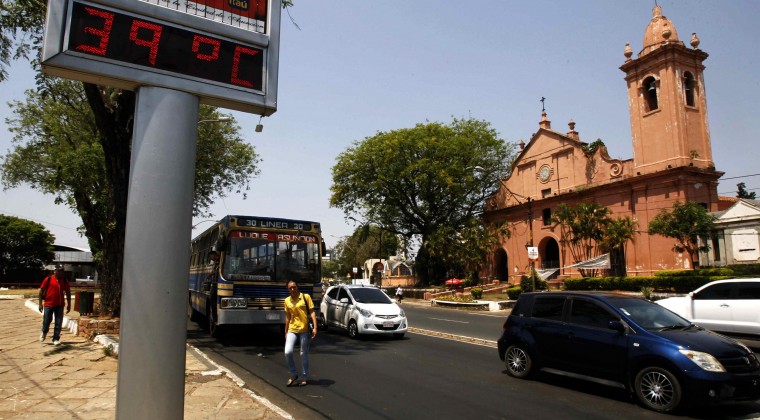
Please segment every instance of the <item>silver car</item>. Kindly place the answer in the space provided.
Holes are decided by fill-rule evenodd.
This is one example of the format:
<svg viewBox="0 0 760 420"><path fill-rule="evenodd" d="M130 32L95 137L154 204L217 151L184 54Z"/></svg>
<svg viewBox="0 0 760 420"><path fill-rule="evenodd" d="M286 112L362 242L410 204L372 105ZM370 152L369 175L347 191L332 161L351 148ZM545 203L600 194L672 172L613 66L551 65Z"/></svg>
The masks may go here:
<svg viewBox="0 0 760 420"><path fill-rule="evenodd" d="M660 305L704 328L721 332L760 335L760 279L730 279L711 282L682 297L674 297L655 301Z"/></svg>
<svg viewBox="0 0 760 420"><path fill-rule="evenodd" d="M402 338L407 331L408 325L405 313L390 297L377 287L360 285L339 285L328 288L322 300L318 322L325 329L332 327L339 327L347 330L350 337L355 338L365 334L376 334L391 335L396 338Z"/></svg>

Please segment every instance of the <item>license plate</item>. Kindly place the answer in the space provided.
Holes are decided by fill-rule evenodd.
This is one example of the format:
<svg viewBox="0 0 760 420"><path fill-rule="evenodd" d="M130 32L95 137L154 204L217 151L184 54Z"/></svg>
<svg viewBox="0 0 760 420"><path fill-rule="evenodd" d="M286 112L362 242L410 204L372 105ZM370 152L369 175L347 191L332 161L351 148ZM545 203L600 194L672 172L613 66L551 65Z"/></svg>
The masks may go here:
<svg viewBox="0 0 760 420"><path fill-rule="evenodd" d="M384 321L383 323L383 327L386 328L393 328L394 326L394 322L392 321Z"/></svg>
<svg viewBox="0 0 760 420"><path fill-rule="evenodd" d="M278 313L270 313L266 314L266 320L280 320L280 314Z"/></svg>

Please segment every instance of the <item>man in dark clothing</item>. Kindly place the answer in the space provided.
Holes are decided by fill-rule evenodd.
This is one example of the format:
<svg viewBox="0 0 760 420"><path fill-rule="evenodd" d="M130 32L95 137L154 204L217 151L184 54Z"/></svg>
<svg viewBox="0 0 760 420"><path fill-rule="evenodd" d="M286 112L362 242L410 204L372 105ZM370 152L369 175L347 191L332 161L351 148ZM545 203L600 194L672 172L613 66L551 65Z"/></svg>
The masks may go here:
<svg viewBox="0 0 760 420"><path fill-rule="evenodd" d="M69 313L71 308L71 296L69 283L65 276L63 265L57 265L55 269L54 275L49 276L44 279L39 292L39 309L43 314L42 330L40 337L40 342L44 341L47 335L53 316L55 320L53 334L53 345L60 345L60 338L63 320L64 296L65 295L67 304L66 313Z"/></svg>

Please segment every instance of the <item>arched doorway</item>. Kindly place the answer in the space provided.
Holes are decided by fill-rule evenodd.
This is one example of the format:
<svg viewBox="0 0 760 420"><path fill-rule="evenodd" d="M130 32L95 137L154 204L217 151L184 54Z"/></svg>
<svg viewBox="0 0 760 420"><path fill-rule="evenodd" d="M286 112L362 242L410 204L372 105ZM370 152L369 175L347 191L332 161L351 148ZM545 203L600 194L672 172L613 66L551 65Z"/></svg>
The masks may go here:
<svg viewBox="0 0 760 420"><path fill-rule="evenodd" d="M508 281L508 257L506 251L500 248L494 252L493 259L493 274L495 278L502 282Z"/></svg>
<svg viewBox="0 0 760 420"><path fill-rule="evenodd" d="M541 261L541 269L560 268L560 253L557 241L553 238L549 237L544 240L542 244ZM560 272L558 270L547 279L557 278Z"/></svg>

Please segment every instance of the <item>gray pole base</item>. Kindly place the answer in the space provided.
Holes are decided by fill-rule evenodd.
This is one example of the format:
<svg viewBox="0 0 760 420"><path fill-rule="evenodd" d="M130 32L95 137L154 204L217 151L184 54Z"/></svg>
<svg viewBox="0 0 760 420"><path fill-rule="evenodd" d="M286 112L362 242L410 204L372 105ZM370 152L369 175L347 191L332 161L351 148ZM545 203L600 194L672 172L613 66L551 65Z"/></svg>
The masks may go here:
<svg viewBox="0 0 760 420"><path fill-rule="evenodd" d="M199 99L195 95L158 87L139 87L137 95L132 151L125 241L116 408L116 419L182 419L184 414L184 390L187 284L191 228Z"/></svg>

